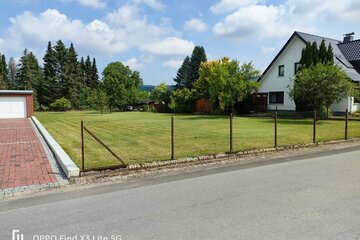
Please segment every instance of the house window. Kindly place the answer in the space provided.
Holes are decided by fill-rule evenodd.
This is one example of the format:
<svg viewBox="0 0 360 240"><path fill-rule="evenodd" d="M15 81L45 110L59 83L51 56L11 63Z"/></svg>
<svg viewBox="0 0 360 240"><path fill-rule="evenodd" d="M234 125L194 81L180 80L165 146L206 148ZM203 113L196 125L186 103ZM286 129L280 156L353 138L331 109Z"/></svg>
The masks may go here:
<svg viewBox="0 0 360 240"><path fill-rule="evenodd" d="M284 65L280 65L278 71L279 76L284 76L284 72L285 70Z"/></svg>
<svg viewBox="0 0 360 240"><path fill-rule="evenodd" d="M269 95L269 103L272 104L283 104L284 102L284 92L270 92Z"/></svg>
<svg viewBox="0 0 360 240"><path fill-rule="evenodd" d="M294 64L294 74L298 74L297 73L299 70L300 66L301 66L299 62L298 62Z"/></svg>

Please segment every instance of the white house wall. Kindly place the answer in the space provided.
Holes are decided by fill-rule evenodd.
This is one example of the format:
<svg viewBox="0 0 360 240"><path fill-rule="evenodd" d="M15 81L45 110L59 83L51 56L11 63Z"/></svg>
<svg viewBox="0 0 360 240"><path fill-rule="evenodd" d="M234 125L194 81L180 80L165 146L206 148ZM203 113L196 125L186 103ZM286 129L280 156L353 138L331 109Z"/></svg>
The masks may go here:
<svg viewBox="0 0 360 240"><path fill-rule="evenodd" d="M352 108L353 104L352 105L353 98L351 97L349 97L336 104L331 105L331 107L330 108L333 113L340 112L345 112L347 108L350 111L348 112L352 112Z"/></svg>
<svg viewBox="0 0 360 240"><path fill-rule="evenodd" d="M268 101L268 110L275 110L277 106L278 110L287 110L294 111L296 108L294 101L291 100L288 94L289 90L288 86L292 86L293 82L295 67L295 63L300 61L302 49L306 46L299 38L295 36L288 45L287 47L273 64L266 74L265 74L261 80L261 86L258 91L262 93L276 92L280 92L284 91L284 104L269 104L269 98ZM278 75L278 68L280 65L284 65L285 71L284 76L280 77Z"/></svg>
<svg viewBox="0 0 360 240"><path fill-rule="evenodd" d="M296 106L294 101L290 99L289 94L289 86L293 86L293 81L295 74L295 63L300 61L302 49L306 46L302 40L295 36L291 41L286 48L270 68L260 81L261 85L258 92L262 93L277 92L284 92L284 104L270 104L268 95L268 110L275 110L277 106L277 110L296 111ZM345 99L339 103L331 105L331 112L344 112L347 108L350 112L354 112L360 109L360 104L353 103L355 98L351 97ZM278 76L278 69L280 65L284 65L285 71L283 76Z"/></svg>

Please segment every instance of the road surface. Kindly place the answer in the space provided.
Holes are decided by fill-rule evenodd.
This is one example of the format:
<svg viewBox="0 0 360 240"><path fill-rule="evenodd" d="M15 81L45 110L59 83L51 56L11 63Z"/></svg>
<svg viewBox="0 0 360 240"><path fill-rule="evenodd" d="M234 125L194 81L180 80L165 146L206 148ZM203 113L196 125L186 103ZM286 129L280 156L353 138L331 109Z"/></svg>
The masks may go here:
<svg viewBox="0 0 360 240"><path fill-rule="evenodd" d="M18 238L22 233L25 239L40 239L47 236L52 240L62 239L67 240L83 239L87 240L178 239L353 239L360 239L360 147L351 150L292 161L287 161L259 166L214 171L210 174L202 173L195 176L169 178L165 180L155 180L147 184L139 184L127 187L107 186L105 190L92 194L86 191L68 199L63 196L57 198L45 196L36 203L29 199L17 205L15 201L9 211L0 203L0 239L12 239L12 229L20 230L13 235Z"/></svg>

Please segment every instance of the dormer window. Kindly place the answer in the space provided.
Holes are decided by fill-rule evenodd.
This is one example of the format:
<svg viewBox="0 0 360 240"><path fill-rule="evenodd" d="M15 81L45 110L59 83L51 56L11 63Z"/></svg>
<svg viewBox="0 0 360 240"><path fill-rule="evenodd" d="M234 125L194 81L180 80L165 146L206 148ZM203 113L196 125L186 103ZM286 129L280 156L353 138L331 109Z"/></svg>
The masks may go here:
<svg viewBox="0 0 360 240"><path fill-rule="evenodd" d="M284 76L285 69L284 65L279 65L278 71L278 75L281 77L282 76Z"/></svg>

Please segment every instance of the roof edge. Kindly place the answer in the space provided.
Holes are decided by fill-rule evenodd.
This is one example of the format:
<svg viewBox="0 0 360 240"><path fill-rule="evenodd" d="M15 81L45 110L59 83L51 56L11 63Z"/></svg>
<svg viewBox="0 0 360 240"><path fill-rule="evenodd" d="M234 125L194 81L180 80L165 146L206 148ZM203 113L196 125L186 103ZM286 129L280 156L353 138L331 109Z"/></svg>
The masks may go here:
<svg viewBox="0 0 360 240"><path fill-rule="evenodd" d="M307 42L299 35L297 31L295 31L287 41L284 46L283 46L279 52L271 62L257 81L258 82L260 82L263 77L269 70L275 62L277 60L287 47L295 36L296 36L302 41L306 44Z"/></svg>

